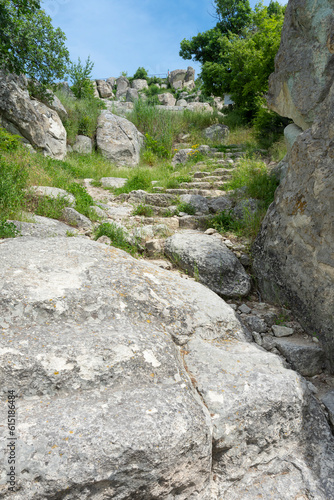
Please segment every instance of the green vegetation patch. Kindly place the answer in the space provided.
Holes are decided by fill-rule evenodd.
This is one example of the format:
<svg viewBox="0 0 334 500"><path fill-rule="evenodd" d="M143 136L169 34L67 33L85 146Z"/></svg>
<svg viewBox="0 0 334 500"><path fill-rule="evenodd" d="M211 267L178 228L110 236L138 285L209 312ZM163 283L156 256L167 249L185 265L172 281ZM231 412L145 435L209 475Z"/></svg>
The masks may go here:
<svg viewBox="0 0 334 500"><path fill-rule="evenodd" d="M106 236L110 238L112 245L123 250L124 250L134 256L137 254L137 247L129 242L125 231L114 223L103 223L97 228L95 232L94 239L96 240L102 236Z"/></svg>

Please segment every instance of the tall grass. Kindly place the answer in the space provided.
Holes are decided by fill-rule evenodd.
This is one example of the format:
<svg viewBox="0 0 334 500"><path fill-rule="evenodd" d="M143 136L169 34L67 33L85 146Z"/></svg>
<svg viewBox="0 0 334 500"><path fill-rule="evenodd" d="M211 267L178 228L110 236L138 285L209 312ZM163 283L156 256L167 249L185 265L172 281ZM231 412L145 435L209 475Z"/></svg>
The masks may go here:
<svg viewBox="0 0 334 500"><path fill-rule="evenodd" d="M171 157L174 143L178 141L180 135L186 132L190 134L190 140L195 141L201 136L203 129L221 120L217 113L203 112L198 112L186 110L182 112L175 112L166 110L158 109L141 100L135 102L133 111L127 117L144 135L148 135L151 140L156 141L156 155L162 157ZM159 148L163 153L159 155ZM155 152L153 147L151 151Z"/></svg>
<svg viewBox="0 0 334 500"><path fill-rule="evenodd" d="M240 162L237 168L232 171L232 177L225 187L228 190L233 190L244 187L246 188L243 196L244 198L251 197L260 200L261 204L261 208L267 209L274 199L274 195L278 184L276 177L270 174L265 163L256 159L244 158Z"/></svg>
<svg viewBox="0 0 334 500"><path fill-rule="evenodd" d="M55 93L67 111L68 115L63 121L64 126L67 132L67 139L69 144L74 144L76 135L84 135L93 138L95 134L98 117L102 109L106 109L104 102L101 100L96 98L76 99L59 90Z"/></svg>

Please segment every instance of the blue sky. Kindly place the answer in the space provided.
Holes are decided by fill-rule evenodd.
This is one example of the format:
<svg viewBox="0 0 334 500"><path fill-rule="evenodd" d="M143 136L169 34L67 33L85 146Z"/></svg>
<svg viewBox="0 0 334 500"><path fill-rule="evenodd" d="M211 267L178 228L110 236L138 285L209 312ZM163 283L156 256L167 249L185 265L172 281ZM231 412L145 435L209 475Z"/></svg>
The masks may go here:
<svg viewBox="0 0 334 500"><path fill-rule="evenodd" d="M213 0L171 0L165 1L151 0L42 0L42 7L52 19L54 27L60 27L67 35L67 45L72 60L76 62L79 56L83 62L89 56L94 63L93 78L107 78L111 76L117 77L125 70L131 77L138 67L142 66L152 74L164 74L175 69L185 68L189 65L193 66L198 74L201 65L192 61L186 61L179 57L180 43L183 38L190 38L200 32L211 28L215 25ZM269 5L269 0L263 0L265 5ZM256 2L250 1L253 8Z"/></svg>

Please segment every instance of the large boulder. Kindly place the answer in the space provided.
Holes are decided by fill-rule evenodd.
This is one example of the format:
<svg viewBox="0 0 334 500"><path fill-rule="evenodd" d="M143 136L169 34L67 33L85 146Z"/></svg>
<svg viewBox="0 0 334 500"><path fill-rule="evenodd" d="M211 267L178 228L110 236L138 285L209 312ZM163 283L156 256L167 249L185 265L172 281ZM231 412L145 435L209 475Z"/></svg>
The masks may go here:
<svg viewBox="0 0 334 500"><path fill-rule="evenodd" d="M334 101L334 88L327 83L327 74L332 66L326 63L332 50L328 28L332 24L333 14L328 2L308 2L307 7L298 0L293 0L289 2L287 20L283 29L281 54L278 58L281 70L271 77L271 87L288 88L297 76L296 84L291 87L291 93L281 95L283 104L276 109L283 114L284 102L287 108L293 102L297 113L294 117L300 127L305 128L313 121L313 125L302 133L295 129L287 169L275 196L275 201L269 208L254 246L254 269L264 296L270 300L288 304L307 332L318 334L326 349L330 366L334 370L334 209L333 145L334 125L333 117ZM304 47L301 57L297 59L293 56L295 44ZM317 80L322 81L322 88L313 85ZM286 44L290 36L292 41L288 48ZM293 66L289 64L290 59L294 61Z"/></svg>
<svg viewBox="0 0 334 500"><path fill-rule="evenodd" d="M117 88L116 95L116 99L119 99L126 95L127 90L130 86L129 81L126 77L122 76L120 76L116 81Z"/></svg>
<svg viewBox="0 0 334 500"><path fill-rule="evenodd" d="M279 114L293 119L296 125L304 130L310 127L320 111L320 107L330 88L334 77L333 55L334 51L334 40L333 36L334 18L333 4L331 0L310 0L306 5L304 0L290 0L286 10L280 48L275 60L275 73L270 77L268 101L268 106Z"/></svg>
<svg viewBox="0 0 334 500"><path fill-rule="evenodd" d="M132 81L131 86L134 89L138 91L143 90L148 88L148 84L146 80L144 79L136 79Z"/></svg>
<svg viewBox="0 0 334 500"><path fill-rule="evenodd" d="M27 82L26 78L0 72L0 121L3 126L11 132L18 133L29 143L35 148L39 149L44 155L61 160L65 157L67 152L66 141L67 136L66 131L56 111L37 100L30 97L27 88Z"/></svg>
<svg viewBox="0 0 334 500"><path fill-rule="evenodd" d="M139 157L141 145L141 135L133 124L126 119L115 115L104 109L98 119L96 137L97 147L104 157L119 166L136 166L139 162Z"/></svg>
<svg viewBox="0 0 334 500"><path fill-rule="evenodd" d="M179 266L219 295L225 297L237 297L249 295L251 285L250 278L245 271L243 267L231 250L229 250L223 242L208 235L196 232L188 231L189 232L177 233L166 240L165 247L165 252L167 256Z"/></svg>
<svg viewBox="0 0 334 500"><path fill-rule="evenodd" d="M16 482L16 499L32 498L39 500L66 495L69 499L108 498L175 498L181 500L193 497L210 500L211 462L211 419L190 381L177 346L172 340L182 344L193 336L212 338L226 334L243 339L242 329L231 308L214 294L197 283L189 282L147 263L135 260L123 251L80 238L58 238L42 240L7 240L0 245L1 262L0 277L3 298L0 302L1 326L6 329L0 340L0 352L2 399L0 418L8 418L7 391L13 388L20 394L20 418L17 424L17 446L20 451L20 470ZM6 483L0 483L0 496L5 499L13 497Z"/></svg>
<svg viewBox="0 0 334 500"><path fill-rule="evenodd" d="M135 260L123 251L81 238L23 239L4 240L0 246L0 320L2 331L0 346L1 421L6 422L8 417L8 391L13 390L19 395L15 441L20 459L16 464L16 492L9 491L5 480L0 482L0 496L6 500L61 498L76 500L111 498L115 499L210 500L219 498L238 499L256 499L259 491L263 498L313 498L325 500L333 497L333 438L320 408L312 399L302 378L284 367L279 358L246 341L242 328L232 309L214 293L194 281L186 280L146 262ZM4 479L9 471L3 450L0 476ZM9 429L3 426L2 439L7 442Z"/></svg>
<svg viewBox="0 0 334 500"><path fill-rule="evenodd" d="M166 92L167 93L159 94L157 96L159 101L162 105L169 106L174 106L176 102L176 100L172 93Z"/></svg>
<svg viewBox="0 0 334 500"><path fill-rule="evenodd" d="M72 147L73 151L83 154L91 154L93 149L92 139L86 136L82 135L77 135L76 138L74 145Z"/></svg>
<svg viewBox="0 0 334 500"><path fill-rule="evenodd" d="M112 88L109 84L109 83L104 80L96 80L97 88L98 91L101 98L108 98L113 97L113 93Z"/></svg>

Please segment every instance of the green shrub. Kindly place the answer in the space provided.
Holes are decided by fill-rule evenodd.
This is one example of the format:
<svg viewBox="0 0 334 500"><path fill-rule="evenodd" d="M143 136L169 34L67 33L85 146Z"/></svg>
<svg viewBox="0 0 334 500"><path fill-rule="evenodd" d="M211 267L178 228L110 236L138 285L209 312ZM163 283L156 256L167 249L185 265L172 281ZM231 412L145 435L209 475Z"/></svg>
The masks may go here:
<svg viewBox="0 0 334 500"><path fill-rule="evenodd" d="M148 76L148 74L147 70L143 67L139 67L136 71L134 75L133 74L133 79L143 79L147 80Z"/></svg>
<svg viewBox="0 0 334 500"><path fill-rule="evenodd" d="M14 223L10 222L2 221L0 219L0 238L13 238L19 235L21 233L20 232L17 228Z"/></svg>
<svg viewBox="0 0 334 500"><path fill-rule="evenodd" d="M12 151L17 150L18 147L21 142L21 137L17 135L14 135L8 132L4 129L0 127L0 151Z"/></svg>
<svg viewBox="0 0 334 500"><path fill-rule="evenodd" d="M143 190L147 191L152 189L152 181L151 172L148 170L138 170L129 178L124 186L120 188L117 188L113 191L117 194L128 193L134 190Z"/></svg>
<svg viewBox="0 0 334 500"><path fill-rule="evenodd" d="M67 139L70 144L74 144L77 135L85 135L91 138L94 138L97 125L97 120L101 112L101 109L106 109L105 103L100 99L93 97L78 99L74 99L61 91L57 91L56 94L64 106L68 114L68 116L62 121L67 132Z"/></svg>
<svg viewBox="0 0 334 500"><path fill-rule="evenodd" d="M132 215L137 215L149 217L153 216L154 214L153 208L150 205L140 204L133 210Z"/></svg>
<svg viewBox="0 0 334 500"><path fill-rule="evenodd" d="M261 108L256 114L253 123L255 131L255 137L258 141L260 146L266 148L271 147L273 143L279 140L283 135L284 129L288 124L292 122L290 119L280 116L276 113L265 108Z"/></svg>
<svg viewBox="0 0 334 500"><path fill-rule="evenodd" d="M92 216L91 215L91 211L90 207L94 205L94 199L89 195L84 187L77 183L74 182L66 186L66 190L70 193L74 195L76 200L76 204L75 207L77 211L88 217Z"/></svg>
<svg viewBox="0 0 334 500"><path fill-rule="evenodd" d="M183 202L177 205L177 207L178 211L187 213L189 215L194 215L196 212L196 208L192 205L189 203Z"/></svg>
<svg viewBox="0 0 334 500"><path fill-rule="evenodd" d="M265 163L257 160L245 158L241 160L237 168L234 169L232 173L232 178L226 185L226 189L237 189L245 186L246 189L244 197L252 197L261 201L261 208L268 208L274 199L274 195L278 184L276 177L269 174Z"/></svg>
<svg viewBox="0 0 334 500"><path fill-rule="evenodd" d="M62 219L62 212L64 208L70 206L69 202L63 197L52 198L44 196L42 197L32 195L28 195L26 199L27 206L28 210L40 216L46 217L59 220Z"/></svg>
<svg viewBox="0 0 334 500"><path fill-rule="evenodd" d="M137 252L137 248L133 245L127 241L127 237L123 229L119 227L114 223L103 223L96 229L94 239L96 240L102 236L106 236L110 238L112 242L113 246L124 250L134 256Z"/></svg>
<svg viewBox="0 0 334 500"><path fill-rule="evenodd" d="M90 59L89 55L84 65L82 64L80 58L78 58L78 63L71 63L69 69L69 74L73 83L71 89L75 96L79 99L90 99L94 97L94 90L93 85L91 81L91 74L94 64Z"/></svg>
<svg viewBox="0 0 334 500"><path fill-rule="evenodd" d="M27 169L23 166L14 162L10 162L0 157L0 214L2 219L7 218L11 215L20 210L24 202L25 193L25 189L27 185L28 173Z"/></svg>

